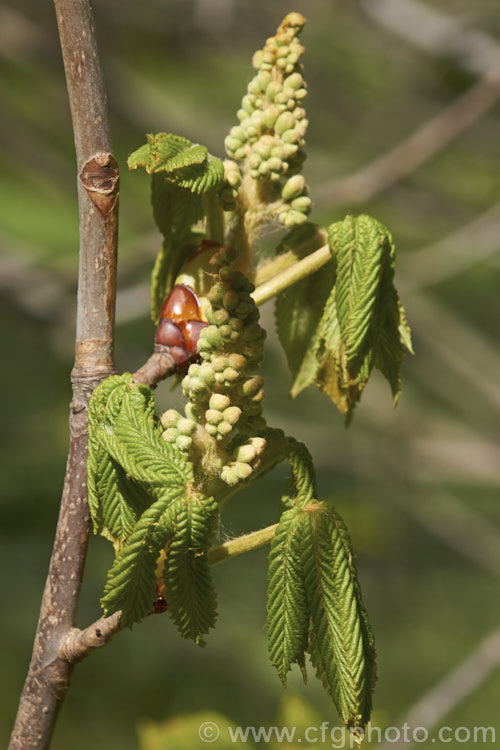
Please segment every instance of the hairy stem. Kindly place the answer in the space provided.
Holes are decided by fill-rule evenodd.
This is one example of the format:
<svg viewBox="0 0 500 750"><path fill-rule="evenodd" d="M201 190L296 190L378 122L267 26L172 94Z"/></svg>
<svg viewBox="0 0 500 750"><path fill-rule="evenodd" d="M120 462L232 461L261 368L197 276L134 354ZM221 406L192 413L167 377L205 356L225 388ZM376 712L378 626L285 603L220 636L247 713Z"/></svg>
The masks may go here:
<svg viewBox="0 0 500 750"><path fill-rule="evenodd" d="M276 275L272 276L266 281L257 286L252 296L257 305L261 305L287 288L292 285L314 273L332 259L332 254L329 247L325 245L298 262L291 252L288 256L291 264L283 269L284 262L284 258L277 258L278 266L281 270Z"/></svg>
<svg viewBox="0 0 500 750"><path fill-rule="evenodd" d="M214 565L227 559L259 548L269 543L274 536L278 524L274 524L263 529L253 532L247 534L228 541L221 545L211 548L208 553L208 560L209 564Z"/></svg>
<svg viewBox="0 0 500 750"><path fill-rule="evenodd" d="M115 305L118 192L118 167L112 155L104 92L95 39L95 27L89 0L55 0L55 4L73 123L78 171L78 194L80 221L80 253L75 361L72 373L73 397L70 408L70 446L56 535L36 633L31 662L21 697L9 748L13 750L41 750L48 747L58 714L71 683L72 664L59 655L59 645L73 627L85 561L89 529L89 517L86 495L87 412L89 398L100 381L114 372L113 356L114 310Z"/></svg>

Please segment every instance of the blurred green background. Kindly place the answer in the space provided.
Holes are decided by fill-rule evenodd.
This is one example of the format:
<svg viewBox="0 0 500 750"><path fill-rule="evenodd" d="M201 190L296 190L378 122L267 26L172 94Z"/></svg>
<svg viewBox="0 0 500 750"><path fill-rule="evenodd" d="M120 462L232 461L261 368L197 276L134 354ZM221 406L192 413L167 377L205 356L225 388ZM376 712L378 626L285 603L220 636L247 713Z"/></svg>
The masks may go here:
<svg viewBox="0 0 500 750"><path fill-rule="evenodd" d="M265 363L267 420L307 443L317 464L321 496L334 502L350 528L379 651L379 680L375 696L374 724L399 724L425 695L467 660L459 676L464 698L443 709L448 687L431 704L443 713L440 724L497 726L500 683L499 617L500 537L499 485L500 379L499 300L500 280L500 108L493 100L456 139L446 138L431 159L368 196L344 180L395 147L479 83L467 35L452 34L450 46L425 51L375 22L373 11L383 0L361 3L350 0L283 1L243 0L95 0L94 8L109 102L115 153L121 167L120 252L116 350L119 369L135 370L150 353L153 328L148 316L148 279L159 237L152 222L146 178L125 170L126 155L142 143L145 132L160 130L183 134L223 157L223 142L251 74L250 57L290 9L303 12L309 20L303 35L310 124L305 172L315 204L313 219L327 223L351 210L372 213L392 229L399 252L398 285L413 328L416 356L405 361L400 405L393 411L388 385L375 374L347 432L341 417L321 394L309 390L294 403L288 399L289 376L275 336L270 334ZM66 458L77 266L78 218L72 132L53 8L50 0L8 0L0 6L0 255L2 389L0 574L2 594L0 696L0 735L7 741L27 666L54 532ZM215 569L220 602L218 626L203 650L180 640L166 616L151 618L78 666L53 742L54 750L101 748L131 750L137 747L136 724L141 720L167 718L186 711L216 711L245 726L273 722L283 690L266 657L265 614L266 551L258 551ZM224 517L224 533L231 536L275 522L286 471L283 466L232 502ZM494 0L432 0L422 6L488 36L475 36L488 62L500 54L489 42L500 41L500 16ZM99 599L112 547L101 538L92 540L78 624L83 627L99 615ZM312 676L306 688L295 673L289 685L315 707L322 720L335 721L335 711ZM410 38L419 29L427 42L440 24L433 16L428 28L404 20ZM166 385L157 391L162 407L173 399ZM263 309L264 323L272 329L272 305Z"/></svg>

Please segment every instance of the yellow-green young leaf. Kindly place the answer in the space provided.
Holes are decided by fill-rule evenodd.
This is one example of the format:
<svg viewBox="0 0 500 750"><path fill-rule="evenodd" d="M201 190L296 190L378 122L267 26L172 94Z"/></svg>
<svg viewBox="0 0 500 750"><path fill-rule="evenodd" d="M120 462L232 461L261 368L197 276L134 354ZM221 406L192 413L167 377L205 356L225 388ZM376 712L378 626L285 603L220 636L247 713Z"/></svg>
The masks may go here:
<svg viewBox="0 0 500 750"><path fill-rule="evenodd" d="M267 620L268 648L271 662L276 669L282 682L286 684L286 676L292 665L296 662L304 671L305 667L305 653L308 642L308 611L302 571L300 541L297 537L297 528L299 524L300 512L296 507L283 512L271 544L269 556L267 603Z"/></svg>
<svg viewBox="0 0 500 750"><path fill-rule="evenodd" d="M93 525L94 533L102 533L113 541L119 541L109 530L103 527L103 506L114 503L116 499L117 486L113 479L111 460L108 453L98 439L98 431L104 425L113 425L119 415L124 395L128 390L133 377L129 373L119 376L112 376L101 382L92 395L89 405L88 416L88 443L87 476L88 503Z"/></svg>
<svg viewBox="0 0 500 750"><path fill-rule="evenodd" d="M286 356L294 381L292 388L292 396L296 396L306 387L314 383L318 366L316 352L318 348L318 328L324 312L326 303L335 282L335 263L329 263L326 267L282 292L277 298L275 306L275 318L278 335Z"/></svg>
<svg viewBox="0 0 500 750"><path fill-rule="evenodd" d="M288 484L284 495L281 500L286 507L292 507L303 508L317 495L316 478L315 472L311 456L305 445L295 440L294 438L287 437L287 458L291 467L292 476Z"/></svg>
<svg viewBox="0 0 500 750"><path fill-rule="evenodd" d="M218 505L212 497L208 499L200 495L189 495L177 509L174 532L169 542L163 577L165 584L169 615L176 625L182 637L195 640L199 645L203 645L203 638L215 624L217 616L217 606L215 588L207 556L208 547L216 529L218 518Z"/></svg>
<svg viewBox="0 0 500 750"><path fill-rule="evenodd" d="M103 451L103 459L98 468L96 483L97 494L102 500L102 526L97 530L114 544L115 549L119 550L130 535L142 513L150 506L154 499L144 486L130 479L118 463L111 458L108 453Z"/></svg>
<svg viewBox="0 0 500 750"><path fill-rule="evenodd" d="M301 541L302 562L306 593L311 622L309 638L309 651L318 676L331 696L346 726L363 726L370 718L374 673L374 645L365 610L361 597L348 536L344 525L327 504L318 502L310 505L301 515L301 522L297 534Z"/></svg>
<svg viewBox="0 0 500 750"><path fill-rule="evenodd" d="M133 623L138 622L151 612L155 598L156 572L157 561L161 551L174 532L176 517L184 499L182 488L166 488L158 500L143 513L126 543L117 555L109 571L101 603L106 617L121 610L120 622L122 627L131 627Z"/></svg>
<svg viewBox="0 0 500 750"><path fill-rule="evenodd" d="M281 295L277 305L278 329L294 378L291 394L294 398L306 387L314 383L333 401L349 422L374 367L378 367L389 381L395 402L400 391L400 372L405 347L412 351L410 329L393 283L395 259L395 250L391 235L381 223L367 216L349 217L329 227L329 243L336 262L336 275L333 267L327 274L325 269Z"/></svg>
<svg viewBox="0 0 500 750"><path fill-rule="evenodd" d="M183 452L174 445L164 441L161 436L163 429L154 416L154 399L151 389L137 384L128 390L123 399L122 407L114 425L105 425L99 428L97 434L100 442L110 455L134 481L154 486L184 487L193 481L192 466Z"/></svg>
<svg viewBox="0 0 500 750"><path fill-rule="evenodd" d="M376 220L366 215L356 217L348 216L342 221L329 228L329 242L335 249L337 262L336 303L340 332L344 348L345 366L355 372L356 364L360 363L369 345L369 333L383 327L385 313L388 303L386 296L392 284L394 271L394 246L388 230Z"/></svg>
<svg viewBox="0 0 500 750"><path fill-rule="evenodd" d="M184 137L171 134L161 133L147 135L147 144L142 146L130 155L127 163L130 170L136 169L143 166L149 174L163 168L165 164L177 154L189 149L192 145L190 141Z"/></svg>

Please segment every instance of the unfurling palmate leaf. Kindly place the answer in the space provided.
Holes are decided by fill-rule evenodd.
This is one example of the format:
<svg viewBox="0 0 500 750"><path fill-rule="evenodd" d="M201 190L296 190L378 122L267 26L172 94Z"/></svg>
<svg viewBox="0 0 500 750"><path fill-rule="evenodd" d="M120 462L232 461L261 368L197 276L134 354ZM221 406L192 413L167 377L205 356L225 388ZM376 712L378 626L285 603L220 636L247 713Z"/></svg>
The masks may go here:
<svg viewBox="0 0 500 750"><path fill-rule="evenodd" d="M401 389L400 371L405 348L412 352L410 331L404 311L394 286L395 250L391 234L380 222L368 216L362 215L356 218L351 216L330 226L328 236L334 263L297 284L298 290L292 289L280 294L276 304L277 329L294 378L291 395L295 397L307 386L315 384L328 395L346 417L348 422L374 367L378 368L389 381L395 404ZM296 340L304 342L301 353Z"/></svg>

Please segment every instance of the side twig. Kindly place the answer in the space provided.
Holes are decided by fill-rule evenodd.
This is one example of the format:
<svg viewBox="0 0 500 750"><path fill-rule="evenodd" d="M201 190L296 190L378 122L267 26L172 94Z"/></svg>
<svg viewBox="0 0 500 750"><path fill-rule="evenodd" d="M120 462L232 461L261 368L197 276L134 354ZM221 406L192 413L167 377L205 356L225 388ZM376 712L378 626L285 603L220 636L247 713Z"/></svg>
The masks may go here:
<svg viewBox="0 0 500 750"><path fill-rule="evenodd" d="M58 713L69 688L73 666L59 655L59 644L73 628L85 561L89 528L89 518L86 495L87 409L90 394L101 380L114 372L113 355L114 311L116 284L117 215L118 209L118 167L112 155L104 92L96 45L94 21L89 0L55 0L55 4L73 123L78 169L78 193L80 216L80 254L75 362L72 374L73 394L70 410L70 445L58 525L36 633L32 657L10 743L10 750L41 750L48 747Z"/></svg>
<svg viewBox="0 0 500 750"><path fill-rule="evenodd" d="M73 664L79 662L93 651L109 642L113 636L117 634L120 629L120 610L109 617L102 617L83 630L72 628L66 635L60 645L59 654L62 659ZM273 539L278 523L257 531L229 540L221 545L211 548L208 553L208 561L211 566L233 557L259 548L266 545Z"/></svg>

